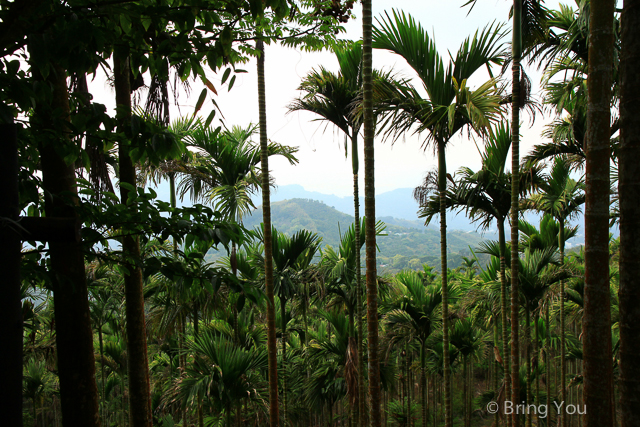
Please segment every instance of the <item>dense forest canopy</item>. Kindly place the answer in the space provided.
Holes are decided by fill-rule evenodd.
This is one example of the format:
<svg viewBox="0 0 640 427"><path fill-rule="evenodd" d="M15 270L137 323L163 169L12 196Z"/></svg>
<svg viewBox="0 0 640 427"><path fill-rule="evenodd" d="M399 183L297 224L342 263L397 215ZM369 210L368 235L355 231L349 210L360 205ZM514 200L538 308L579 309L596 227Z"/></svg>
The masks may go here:
<svg viewBox="0 0 640 427"><path fill-rule="evenodd" d="M637 0L577 0L566 3L514 0L511 11L468 29L455 46L442 47L427 14L373 5L339 0L124 0L0 0L0 257L4 276L0 326L5 348L0 354L0 413L7 426L287 426L496 426L629 427L638 425L640 319L636 319L640 290L634 282L640 253L638 183L637 81L632 74L639 56ZM304 143L294 144L266 122L275 115L291 118L331 142L336 161L317 157L323 171L311 177L323 185L334 185L331 175L346 177L334 193L353 189L353 217L315 200L294 199L271 203L270 195L288 168L315 174ZM413 194L420 223L376 216L375 189L417 173ZM322 61L298 74L291 94L266 70L287 47L302 56L322 51ZM402 141L420 151L399 168L385 149ZM481 234L452 230L446 223L451 212L466 216ZM488 14L485 0L455 4L465 14ZM376 55L394 59L395 66L380 67ZM289 97L276 109L268 94ZM467 151L479 154L479 160L467 161ZM584 246L567 242L584 235Z"/></svg>

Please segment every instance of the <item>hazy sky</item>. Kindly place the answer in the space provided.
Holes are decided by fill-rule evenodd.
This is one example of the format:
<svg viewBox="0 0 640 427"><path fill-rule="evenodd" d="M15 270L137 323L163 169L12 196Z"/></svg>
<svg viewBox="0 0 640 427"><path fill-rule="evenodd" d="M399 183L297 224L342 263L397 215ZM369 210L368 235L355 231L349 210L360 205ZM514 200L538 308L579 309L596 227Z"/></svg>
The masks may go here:
<svg viewBox="0 0 640 427"><path fill-rule="evenodd" d="M270 167L278 185L300 184L307 190L342 196L352 195L351 160L344 157L344 135L332 126L316 121L314 114L298 112L287 114L287 105L299 95L297 88L302 78L313 68L321 65L330 70L337 71L337 62L333 54L328 52L308 53L272 44L266 47L265 59L268 130L269 138L280 143L299 147L297 166L290 166L286 161L279 159L270 160ZM440 52L446 57L449 49L454 55L463 39L494 21L507 22L510 2L505 0L481 0L469 15L468 8L461 9L462 0L385 1L373 0L374 19L394 7L399 7L416 18L434 38ZM425 136L407 135L405 139L393 144L376 140L376 193L419 185L425 172L435 167L436 159L431 151L424 152L420 147ZM223 113L226 126L257 123L258 115L256 60L242 66L248 73L239 75L231 91L220 87L221 73L208 76L218 89L217 103ZM463 165L478 169L480 161L476 145L467 139L466 133L455 137L447 152L448 170L453 172ZM402 76L411 77L413 72L403 59L389 52L373 50L374 67L385 69L392 68ZM529 119L525 115L522 133L521 153L525 153L533 145L541 141L540 132L550 119L538 117L533 128L529 129ZM353 6L356 19L346 24L347 32L342 38L356 40L361 38L361 6L357 1ZM201 88L194 83L190 99L181 100L180 114L192 112ZM96 100L113 106L111 90L105 87L94 87L93 92L100 91ZM537 91L540 74L533 70L527 70ZM206 102L202 114L206 117L211 108ZM547 7L557 7L556 1L547 1ZM361 171L363 171L363 157L361 145ZM419 87L420 83L414 79L414 86ZM174 107L173 118L179 113ZM361 189L365 187L361 175Z"/></svg>

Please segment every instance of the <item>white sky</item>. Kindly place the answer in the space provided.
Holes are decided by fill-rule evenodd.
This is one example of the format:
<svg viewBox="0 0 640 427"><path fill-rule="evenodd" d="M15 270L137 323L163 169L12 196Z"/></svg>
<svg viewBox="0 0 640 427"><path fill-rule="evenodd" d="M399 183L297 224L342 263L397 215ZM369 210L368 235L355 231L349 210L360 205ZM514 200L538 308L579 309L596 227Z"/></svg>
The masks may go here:
<svg viewBox="0 0 640 427"><path fill-rule="evenodd" d="M344 135L333 127L322 122L313 122L314 114L299 112L286 114L288 104L299 95L297 88L302 78L313 68L321 65L332 71L338 71L337 60L330 52L308 53L272 44L266 47L265 59L268 130L269 138L280 143L299 147L297 166L290 166L286 160L270 158L270 167L278 185L300 184L307 190L342 196L352 195L351 160L345 158L343 149ZM511 2L506 0L478 0L478 4L467 17L468 8L461 9L462 0L383 1L373 0L374 21L385 10L400 6L407 13L411 14L434 36L436 44L443 55L449 50L454 54L465 38L495 20L506 23ZM423 137L407 135L405 141L399 141L394 145L376 140L376 193L419 185L425 172L435 167L436 160L431 151L424 152L420 148ZM222 73L209 77L218 90L216 101L224 116L227 126L236 125L245 126L258 121L256 60L242 66L249 73L239 74L231 91L220 87ZM447 153L448 171L453 172L463 165L476 169L480 166L480 159L474 142L467 140L466 134L454 137ZM412 71L403 59L389 52L373 50L374 67L394 70L406 77L413 76ZM534 127L529 128L529 120L526 115L523 119L521 155L541 140L542 127L552 119L537 117ZM97 101L113 107L113 92L97 78L90 88ZM357 18L346 25L347 31L343 38L356 40L361 38L361 6L357 1L353 6ZM180 114L192 113L202 86L194 82L190 98L181 100ZM528 73L537 92L540 74L529 68ZM201 114L205 117L209 114L211 103L207 100ZM546 1L547 7L557 8L557 1ZM362 173L364 156L361 143L360 165ZM172 110L172 119L179 115L178 108ZM365 188L361 173L361 189ZM421 87L420 83L414 80L414 86ZM220 124L217 118L212 124Z"/></svg>

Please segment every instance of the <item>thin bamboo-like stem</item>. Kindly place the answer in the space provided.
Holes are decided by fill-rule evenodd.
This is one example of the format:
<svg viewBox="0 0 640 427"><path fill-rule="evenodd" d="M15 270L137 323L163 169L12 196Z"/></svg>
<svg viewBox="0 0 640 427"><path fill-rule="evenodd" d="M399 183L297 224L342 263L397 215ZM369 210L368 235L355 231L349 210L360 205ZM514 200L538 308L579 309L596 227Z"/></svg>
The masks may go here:
<svg viewBox="0 0 640 427"><path fill-rule="evenodd" d="M256 42L256 49L259 55L257 63L259 110L262 184L263 212L265 261L265 290L267 302L267 340L269 375L269 427L278 427L279 423L278 401L277 360L275 313L273 278L272 240L269 174L267 124L264 67L265 55L263 41L259 39Z"/></svg>

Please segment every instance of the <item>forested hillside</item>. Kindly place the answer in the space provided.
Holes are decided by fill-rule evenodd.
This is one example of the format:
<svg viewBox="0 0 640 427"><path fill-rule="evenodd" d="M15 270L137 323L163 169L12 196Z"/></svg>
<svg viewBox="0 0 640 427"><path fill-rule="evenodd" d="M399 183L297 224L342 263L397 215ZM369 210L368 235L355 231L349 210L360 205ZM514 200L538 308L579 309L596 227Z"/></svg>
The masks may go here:
<svg viewBox="0 0 640 427"><path fill-rule="evenodd" d="M412 228L418 225L418 221L399 220L388 217L378 219L386 224L383 235L379 236L376 242L379 248L378 261L381 274L392 274L404 268L421 270L425 263L438 269L440 257L440 233L433 227ZM290 236L303 229L316 233L322 238L322 247L329 245L336 249L339 245L341 236L353 222L354 218L318 201L307 199L293 199L271 203L273 225L280 231ZM470 248L474 249L484 237L477 233L451 230L448 235L450 268L456 268L462 265L462 256L473 257ZM249 229L257 228L262 221L262 210L258 208L244 218L243 225ZM214 260L226 255L212 250L210 259ZM482 266L489 259L485 254L477 254ZM414 226L410 228L394 224L402 224Z"/></svg>

